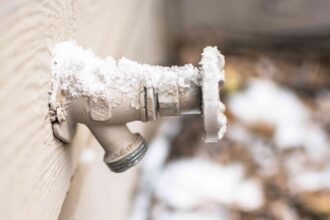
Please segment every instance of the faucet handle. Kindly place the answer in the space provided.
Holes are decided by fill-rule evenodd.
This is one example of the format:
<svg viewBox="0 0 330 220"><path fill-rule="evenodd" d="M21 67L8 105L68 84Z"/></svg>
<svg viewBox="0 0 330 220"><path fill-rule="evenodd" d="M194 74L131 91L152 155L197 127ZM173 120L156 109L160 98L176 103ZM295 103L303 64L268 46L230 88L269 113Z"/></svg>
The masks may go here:
<svg viewBox="0 0 330 220"><path fill-rule="evenodd" d="M226 130L226 124L227 120L224 114L225 106L220 100L220 90L224 83L225 78L224 73L224 67L225 63L224 56L220 54L216 47L207 47L203 50L201 62L200 60L202 79L202 113L204 129L204 139L206 143L212 142L216 142L223 137Z"/></svg>

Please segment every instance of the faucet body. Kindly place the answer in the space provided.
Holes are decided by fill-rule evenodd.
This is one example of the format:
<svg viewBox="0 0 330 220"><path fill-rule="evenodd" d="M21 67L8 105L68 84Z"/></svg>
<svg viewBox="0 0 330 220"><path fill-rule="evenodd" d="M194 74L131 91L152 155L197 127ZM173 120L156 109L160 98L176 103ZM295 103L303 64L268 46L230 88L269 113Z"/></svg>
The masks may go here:
<svg viewBox="0 0 330 220"><path fill-rule="evenodd" d="M91 131L105 151L104 162L115 172L122 172L134 165L141 160L147 149L147 145L141 135L131 133L125 124L132 121L153 121L160 117L177 116L181 114L203 114L202 100L208 106L208 99L215 100L210 108L215 109L216 113L210 118L217 123L210 122L212 132L216 132L217 138L221 128L225 127L226 120L222 114L224 109L219 99L219 82L224 80L221 76L224 63L223 58L215 48L208 49L215 55L215 60L209 59L204 62L201 69L191 65L166 67L139 64L123 58L117 62L110 58L103 60L97 58L91 53L84 50L71 42L56 46L53 52L53 81L49 99L52 124L55 136L65 143L69 143L73 139L77 122L85 124ZM218 74L207 83L203 80L206 76L213 77L204 69L211 68L214 64L216 70L213 74ZM204 87L205 82L212 91L208 93ZM215 138L211 135L211 142ZM68 55L67 51L73 52ZM202 94L204 89L206 94Z"/></svg>

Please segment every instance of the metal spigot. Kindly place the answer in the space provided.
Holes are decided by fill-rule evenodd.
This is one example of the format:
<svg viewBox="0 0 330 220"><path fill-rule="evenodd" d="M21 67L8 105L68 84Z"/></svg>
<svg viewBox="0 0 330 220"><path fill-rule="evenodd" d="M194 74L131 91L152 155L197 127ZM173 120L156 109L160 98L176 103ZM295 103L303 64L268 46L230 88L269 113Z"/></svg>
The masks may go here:
<svg viewBox="0 0 330 220"><path fill-rule="evenodd" d="M147 150L147 145L140 134L131 134L125 123L138 120L145 122L156 120L160 117L177 116L181 114L201 114L203 118L206 142L215 142L222 138L226 128L226 118L223 113L224 107L220 100L219 93L224 81L224 58L215 47L206 47L203 51L199 69L191 65L167 67L155 66L140 64L123 58L118 61L109 58L102 60L89 51L85 51L73 42L64 42L55 46L53 53L53 62L52 66L53 78L52 86L49 96L50 117L55 137L65 143L71 142L75 134L77 123L86 124L105 151L104 161L113 172L122 172L133 166L142 159Z"/></svg>

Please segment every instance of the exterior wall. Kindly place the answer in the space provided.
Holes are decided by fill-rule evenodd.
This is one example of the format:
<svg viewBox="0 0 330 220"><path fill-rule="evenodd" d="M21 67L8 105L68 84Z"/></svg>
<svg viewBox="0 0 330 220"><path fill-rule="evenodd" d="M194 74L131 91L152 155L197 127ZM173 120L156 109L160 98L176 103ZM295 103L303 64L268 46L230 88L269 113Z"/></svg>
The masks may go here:
<svg viewBox="0 0 330 220"><path fill-rule="evenodd" d="M51 55L50 50L55 43L62 40L73 39L83 46L91 48L97 54L103 57L110 55L116 57L125 56L142 62L159 63L164 61L162 46L162 30L160 15L160 1L144 0L125 0L121 1L111 0L70 0L66 1L40 0L5 0L0 2L0 66L0 164L0 219L58 219L61 209L66 210L66 214L61 214L61 219L69 219L82 209L68 208L70 203L63 205L82 149L91 143L95 142L86 128L80 127L73 143L69 146L65 146L54 138L52 132L48 114L47 92L50 87L50 74L49 67ZM104 171L101 175L100 182L106 174L107 181L118 178ZM77 178L85 175L81 170L93 170L78 168ZM80 192L73 184L70 190ZM125 175L135 176L134 171ZM129 201L124 199L123 204Z"/></svg>

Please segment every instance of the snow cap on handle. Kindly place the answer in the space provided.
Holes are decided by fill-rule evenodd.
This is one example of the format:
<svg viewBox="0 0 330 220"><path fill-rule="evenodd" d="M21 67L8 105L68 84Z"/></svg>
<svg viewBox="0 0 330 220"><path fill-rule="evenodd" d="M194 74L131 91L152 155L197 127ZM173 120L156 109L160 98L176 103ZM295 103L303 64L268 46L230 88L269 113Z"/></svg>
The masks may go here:
<svg viewBox="0 0 330 220"><path fill-rule="evenodd" d="M225 79L224 66L225 62L224 57L218 50L217 47L210 47L210 46L203 49L202 58L200 62L200 66L202 77L202 110L204 130L204 136L205 142L216 142L222 138L226 130L227 117L224 114L225 108L224 104L220 100L220 88L224 83Z"/></svg>

